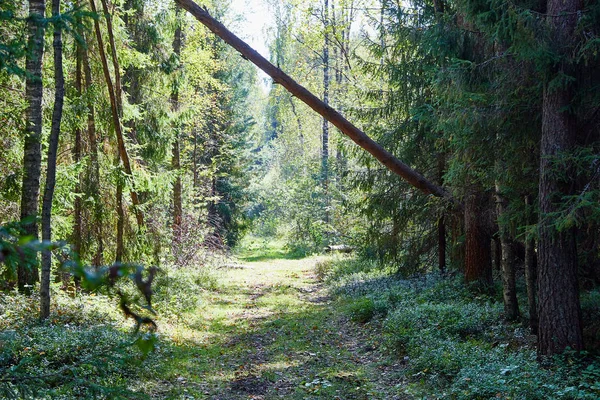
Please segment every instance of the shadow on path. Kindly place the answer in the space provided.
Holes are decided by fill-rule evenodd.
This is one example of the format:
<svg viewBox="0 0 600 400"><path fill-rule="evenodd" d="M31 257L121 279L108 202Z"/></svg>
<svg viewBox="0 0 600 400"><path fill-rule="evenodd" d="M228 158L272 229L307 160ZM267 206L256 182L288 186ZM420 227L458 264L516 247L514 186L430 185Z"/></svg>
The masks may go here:
<svg viewBox="0 0 600 400"><path fill-rule="evenodd" d="M394 399L393 388L403 382L397 366L381 363L375 336L368 334L372 327L360 326L350 322L344 317L317 282L312 271L315 258L294 261L282 259L250 263L247 268L226 271L226 288L208 298L199 318L187 320L187 329L172 341L166 343L152 357L156 357L156 369L149 372L144 391L155 398L257 399Z"/></svg>

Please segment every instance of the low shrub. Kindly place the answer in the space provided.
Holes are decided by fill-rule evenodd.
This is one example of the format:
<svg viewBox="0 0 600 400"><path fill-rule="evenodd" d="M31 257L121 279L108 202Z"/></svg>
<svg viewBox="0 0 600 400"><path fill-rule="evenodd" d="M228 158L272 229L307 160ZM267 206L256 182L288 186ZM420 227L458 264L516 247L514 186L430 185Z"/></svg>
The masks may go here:
<svg viewBox="0 0 600 400"><path fill-rule="evenodd" d="M157 274L153 300L156 311L161 315L178 315L195 310L201 304L202 294L206 291L214 291L219 289L218 277L215 272L206 267L190 267L174 271L164 268Z"/></svg>
<svg viewBox="0 0 600 400"><path fill-rule="evenodd" d="M382 318L383 348L387 350L390 357L402 359L409 383L402 389L404 393L415 398L486 399L600 399L600 361L599 357L567 355L551 360L544 367L537 361L534 347L524 329L518 326L505 324L502 320L503 304L499 298L465 285L460 277L443 277L436 273L410 279L400 279L386 270L378 270L358 261L346 260L332 264L328 279L332 293L344 303L352 320L359 322L366 322L378 317ZM581 297L584 319L592 322L600 317L600 292L592 291Z"/></svg>
<svg viewBox="0 0 600 400"><path fill-rule="evenodd" d="M351 319L355 322L364 323L368 322L372 320L375 314L375 304L372 299L368 298L362 298L350 303L348 308Z"/></svg>
<svg viewBox="0 0 600 400"><path fill-rule="evenodd" d="M131 346L132 340L130 335L105 325L89 327L71 326L44 325L25 329L0 332L0 370L3 376L9 378L0 382L0 398L68 398L74 393L83 398L137 398L137 394L130 391L125 383L124 374L135 374L140 354Z"/></svg>
<svg viewBox="0 0 600 400"><path fill-rule="evenodd" d="M333 260L329 259L324 259L326 260L320 260L315 263L314 269L316 277L319 281L324 281L328 276L333 268L334 263Z"/></svg>
<svg viewBox="0 0 600 400"><path fill-rule="evenodd" d="M499 318L502 308L498 303L486 303L482 304L474 303L426 303L408 302L397 308L389 315L385 323L386 329L392 334L398 329L404 333L408 329L412 335L423 330L430 330L440 337L456 337L464 339L478 337L489 331L491 326L498 323Z"/></svg>

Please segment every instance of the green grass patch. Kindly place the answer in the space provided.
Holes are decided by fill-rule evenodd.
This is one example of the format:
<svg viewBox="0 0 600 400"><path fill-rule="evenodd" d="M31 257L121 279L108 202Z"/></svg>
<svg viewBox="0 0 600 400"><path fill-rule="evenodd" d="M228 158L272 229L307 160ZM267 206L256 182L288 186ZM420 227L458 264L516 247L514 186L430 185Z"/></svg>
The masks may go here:
<svg viewBox="0 0 600 400"><path fill-rule="evenodd" d="M156 278L153 306L157 310L158 338L155 350L146 356L135 347L131 321L124 321L115 300L101 295L81 295L73 299L53 286L53 312L49 324L41 325L36 321L37 299L12 294L4 294L0 302L0 377L0 398L109 398L114 399L154 398L239 399L243 398L288 399L390 399L393 386L383 391L374 385L378 378L376 366L361 361L350 328L343 325L337 304L321 300L327 294L315 285L313 268L318 259L291 260L277 257L267 261L244 264L221 262L212 270L204 268L164 268Z"/></svg>
<svg viewBox="0 0 600 400"><path fill-rule="evenodd" d="M236 248L235 253L236 257L241 260L247 262L253 262L273 260L299 260L307 256L306 252L299 248L290 248L283 239L263 238L249 236L244 238L240 244Z"/></svg>

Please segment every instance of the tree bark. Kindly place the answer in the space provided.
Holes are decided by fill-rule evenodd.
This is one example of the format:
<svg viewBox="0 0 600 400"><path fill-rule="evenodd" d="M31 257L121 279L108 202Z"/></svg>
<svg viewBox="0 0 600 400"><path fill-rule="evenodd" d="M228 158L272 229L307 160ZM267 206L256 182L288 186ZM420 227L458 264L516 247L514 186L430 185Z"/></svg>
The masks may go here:
<svg viewBox="0 0 600 400"><path fill-rule="evenodd" d="M540 214L539 235L538 308L539 324L538 355L549 355L562 352L568 347L580 351L583 347L583 340L577 271L577 254L574 228L568 228L558 232L549 217L553 213L559 211L562 197L573 193L572 181L571 177L561 177L565 169L564 164L558 165L553 162L553 158L560 157L573 150L577 133L574 115L569 111L575 91L572 86L551 87L547 81L544 87L542 117L542 131L540 163L539 202ZM547 13L552 43L562 60L553 72L557 75L561 74L570 75L569 57L573 48L574 34L577 23L577 12L583 8L580 0L547 0ZM567 165L566 172L569 176L571 167Z"/></svg>
<svg viewBox="0 0 600 400"><path fill-rule="evenodd" d="M42 21L45 11L45 0L29 0L29 16L27 24L28 36L28 50L26 58L26 98L28 105L26 112L27 123L24 141L23 176L21 200L21 219L25 233L36 241L38 238L38 226L37 222L39 194L40 190L41 160L42 103L42 65L44 49L44 25ZM19 292L31 294L31 287L38 278L37 263L31 266L19 265L17 270Z"/></svg>
<svg viewBox="0 0 600 400"><path fill-rule="evenodd" d="M324 0L323 5L323 23L324 31L323 54L323 102L328 108L329 104L330 67L329 46L329 31L330 27L329 14L329 0ZM325 200L325 222L329 224L329 195L328 191L329 179L329 167L328 163L329 155L329 122L327 118L323 118L322 125L322 142L321 165L321 177Z"/></svg>
<svg viewBox="0 0 600 400"><path fill-rule="evenodd" d="M490 231L485 214L488 203L488 196L476 188L473 192L466 196L465 203L464 217L465 221L465 278L467 282L477 282L488 288L493 285L491 262L491 238Z"/></svg>
<svg viewBox="0 0 600 400"><path fill-rule="evenodd" d="M43 199L42 212L42 238L44 242L51 242L51 221L52 205L56 180L56 170L57 154L63 109L64 95L64 78L62 58L62 34L61 21L55 22L53 38L55 78L55 100L52 117L51 130L48 147L46 181ZM47 249L42 252L42 273L40 289L40 319L44 320L49 316L50 308L50 281L52 258L51 250ZM57 18L60 14L60 0L52 0L52 14L53 18Z"/></svg>
<svg viewBox="0 0 600 400"><path fill-rule="evenodd" d="M528 300L529 318L529 326L532 334L538 334L537 296L537 289L536 285L537 275L537 258L535 252L535 242L533 238L525 238L525 277ZM525 197L525 202L528 214L531 213L532 200L530 194ZM532 222L528 217L528 223Z"/></svg>
<svg viewBox="0 0 600 400"><path fill-rule="evenodd" d="M391 171L404 179L410 184L424 193L453 200L450 194L443 188L433 183L398 159L363 132L347 120L338 112L326 104L283 72L268 61L217 21L204 9L191 0L175 0L180 6L192 14L195 18L223 40L242 54L246 58L270 76L276 82L282 85L287 90L319 114L324 117L358 145L372 155Z"/></svg>
<svg viewBox="0 0 600 400"><path fill-rule="evenodd" d="M514 240L507 226L499 225L499 238L501 246L501 263L500 261L503 287L503 297L505 317L506 321L513 321L519 318L520 314L518 304L516 289L516 269L515 265L516 261L514 249ZM496 203L498 220L500 220L505 213L508 205L506 198L502 194L501 187L498 182L496 185Z"/></svg>
<svg viewBox="0 0 600 400"><path fill-rule="evenodd" d="M175 82L171 96L172 110L175 115L175 124L174 129L175 135L172 150L172 168L176 174L175 181L173 185L173 244L178 243L181 234L182 216L182 184L180 172L180 140L179 136L181 127L177 114L179 110L179 95L178 82ZM173 51L179 60L181 58L182 34L180 19L180 7L175 4L175 15L177 26L175 30L173 45Z"/></svg>
<svg viewBox="0 0 600 400"><path fill-rule="evenodd" d="M95 231L97 246L96 252L93 258L93 264L98 266L103 264L104 254L104 242L102 232L102 205L99 192L100 184L99 156L98 153L98 140L96 132L95 113L93 100L90 96L90 92L92 87L92 78L88 52L87 48L83 48L83 62L85 86L87 101L87 132L90 149L90 187L97 188L90 193L94 201L94 214L93 223Z"/></svg>
<svg viewBox="0 0 600 400"><path fill-rule="evenodd" d="M111 107L111 112L118 145L119 155L126 174L131 179L133 179L132 168L125 144L120 117L122 114L122 107L120 87L120 77L116 78L117 86L113 85L110 73L99 23L98 19L94 19L94 24L102 66L108 90ZM143 215L139 207L140 204L137 192L132 188L130 194L139 229L144 225ZM113 54L113 64L115 67L115 76L119 75L118 63L116 60L116 51L114 48L114 37L112 32L109 28L109 40L111 43L111 50ZM95 4L95 0L90 0L91 7L93 13L98 13ZM103 7L106 2L103 0ZM110 19L107 14L107 21Z"/></svg>

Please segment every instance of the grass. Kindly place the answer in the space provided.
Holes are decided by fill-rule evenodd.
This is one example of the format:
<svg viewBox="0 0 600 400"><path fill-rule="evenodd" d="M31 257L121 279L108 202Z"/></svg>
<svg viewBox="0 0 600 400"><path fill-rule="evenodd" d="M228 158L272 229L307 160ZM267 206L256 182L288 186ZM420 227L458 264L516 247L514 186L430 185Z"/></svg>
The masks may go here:
<svg viewBox="0 0 600 400"><path fill-rule="evenodd" d="M314 266L321 258L314 257L300 260L280 258L263 261L217 265L210 272L203 268L179 270L165 268L157 280L154 301L159 329L156 350L145 357L132 343L137 339L131 335L131 322L123 321L112 298L85 295L72 299L54 287L53 313L49 323L40 326L35 317L36 298L24 298L14 293L3 295L0 301L3 314L0 336L0 398L74 398L119 398L272 399L386 399L391 386L379 384L381 372L374 350L375 346L340 313L314 275Z"/></svg>
<svg viewBox="0 0 600 400"><path fill-rule="evenodd" d="M540 368L535 356L532 339L521 326L501 323L502 305L496 298L472 292L457 279L433 275L404 281L371 263L343 257L311 257L298 260L285 258L282 244L260 244L260 248L249 247L240 253L246 263L219 261L211 268L166 269L157 277L154 300L159 328L156 349L146 356L134 345L136 337L131 335L131 323L123 320L113 300L101 295L72 298L54 287L53 314L47 323L40 325L36 319L37 300L12 293L0 295L0 398L47 398L242 399L542 399L597 399L600 394L600 365L595 357L569 354ZM583 303L592 305L598 296L590 295Z"/></svg>
<svg viewBox="0 0 600 400"><path fill-rule="evenodd" d="M239 259L246 262L255 262L273 260L299 260L307 256L307 252L300 248L290 249L283 239L274 240L269 238L262 238L251 235L243 238L242 242L238 248L235 255Z"/></svg>

